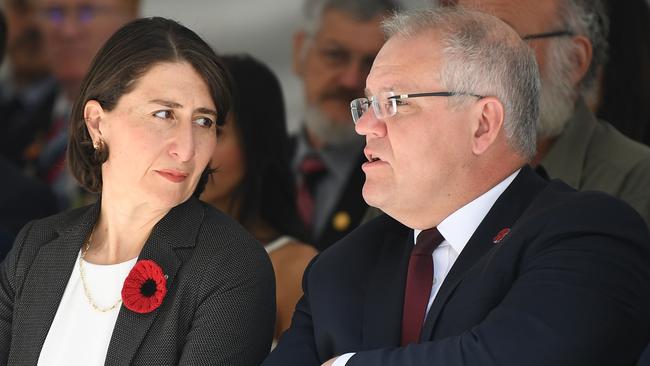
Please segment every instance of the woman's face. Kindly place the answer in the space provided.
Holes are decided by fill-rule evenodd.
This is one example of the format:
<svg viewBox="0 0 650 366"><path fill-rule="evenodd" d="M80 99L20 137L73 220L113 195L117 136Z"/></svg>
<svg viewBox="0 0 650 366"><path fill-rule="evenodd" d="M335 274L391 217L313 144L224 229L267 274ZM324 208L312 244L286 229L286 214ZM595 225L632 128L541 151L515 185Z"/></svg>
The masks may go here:
<svg viewBox="0 0 650 366"><path fill-rule="evenodd" d="M104 111L101 107L98 115L93 111L92 100L86 104L85 115L88 120L98 116L99 123L97 131L109 149L109 157L102 167L103 193L115 197L125 198L136 204L147 204L162 209L171 208L185 201L191 196L204 169L207 165L217 144L216 125L216 110L207 85L191 65L185 62L167 62L154 65L137 81L132 91L122 96L112 111Z"/></svg>
<svg viewBox="0 0 650 366"><path fill-rule="evenodd" d="M212 204L219 209L229 214L234 215L235 213L231 212L230 201L234 191L241 183L243 179L245 170L243 155L240 145L240 140L237 132L232 114L229 114L225 125L220 129L219 136L219 143L215 149L211 161L211 166L219 170L211 175L201 196L201 199Z"/></svg>

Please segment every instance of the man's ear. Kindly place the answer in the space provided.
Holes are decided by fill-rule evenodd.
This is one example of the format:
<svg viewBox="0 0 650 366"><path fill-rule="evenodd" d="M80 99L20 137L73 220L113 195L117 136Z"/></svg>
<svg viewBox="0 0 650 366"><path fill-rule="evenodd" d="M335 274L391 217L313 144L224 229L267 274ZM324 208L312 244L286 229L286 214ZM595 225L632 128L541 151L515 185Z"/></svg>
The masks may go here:
<svg viewBox="0 0 650 366"><path fill-rule="evenodd" d="M95 100L89 100L84 107L84 119L87 129L89 132L90 136L94 143L98 143L100 139L104 138L101 131L101 123L105 116L105 112L99 102Z"/></svg>
<svg viewBox="0 0 650 366"><path fill-rule="evenodd" d="M574 50L572 54L571 62L573 67L573 71L571 78L574 85L578 85L585 76L589 69L593 58L593 50L591 42L588 38L582 35L573 36L572 40L574 44Z"/></svg>
<svg viewBox="0 0 650 366"><path fill-rule="evenodd" d="M503 128L504 118L504 109L503 105L497 98L491 97L484 97L477 102L475 112L477 117L474 126L472 142L472 150L475 155L480 155L487 151L497 138Z"/></svg>
<svg viewBox="0 0 650 366"><path fill-rule="evenodd" d="M301 30L295 32L293 38L292 63L294 73L298 76L302 78L304 74L304 60L306 56L306 48L309 42L308 37L309 37L305 31Z"/></svg>

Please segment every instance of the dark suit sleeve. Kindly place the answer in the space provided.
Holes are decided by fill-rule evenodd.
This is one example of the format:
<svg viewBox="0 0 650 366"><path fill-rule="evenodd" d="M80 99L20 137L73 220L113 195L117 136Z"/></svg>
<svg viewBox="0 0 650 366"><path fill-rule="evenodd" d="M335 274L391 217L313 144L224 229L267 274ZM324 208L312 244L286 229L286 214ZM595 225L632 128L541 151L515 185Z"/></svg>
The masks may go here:
<svg viewBox="0 0 650 366"><path fill-rule="evenodd" d="M303 290L304 294L297 304L292 320L290 328L281 336L280 341L275 349L264 362L263 366L285 365L320 366L322 363L319 359L315 342L309 299L308 279L311 267L318 257L317 255L306 268L303 277Z"/></svg>
<svg viewBox="0 0 650 366"><path fill-rule="evenodd" d="M219 261L211 263L211 268L204 268L201 287L209 288L208 294L200 303L196 311L180 357L179 365L217 365L256 366L261 363L270 348L274 330L275 306L275 283L272 266L264 250L255 242L256 250L236 259L237 272L224 273ZM229 281L226 289L223 285L224 275Z"/></svg>
<svg viewBox="0 0 650 366"><path fill-rule="evenodd" d="M366 365L384 366L391 365L409 366L422 365L469 366L523 365L532 366L552 365L556 366L585 365L634 365L650 334L650 288L648 234L639 230L641 219L629 209L622 210L610 206L611 210L606 216L602 210L569 210L567 214L530 233L528 240L533 242L522 254L517 277L504 299L481 323L459 335L407 347L360 352L350 359L347 366ZM594 218L598 215L605 216L608 221Z"/></svg>
<svg viewBox="0 0 650 366"><path fill-rule="evenodd" d="M18 265L18 261L23 244L32 224L30 223L23 228L18 235L12 248L8 255L0 265L0 365L6 365L8 358L11 343L12 327L13 309L16 289L17 289L16 273Z"/></svg>

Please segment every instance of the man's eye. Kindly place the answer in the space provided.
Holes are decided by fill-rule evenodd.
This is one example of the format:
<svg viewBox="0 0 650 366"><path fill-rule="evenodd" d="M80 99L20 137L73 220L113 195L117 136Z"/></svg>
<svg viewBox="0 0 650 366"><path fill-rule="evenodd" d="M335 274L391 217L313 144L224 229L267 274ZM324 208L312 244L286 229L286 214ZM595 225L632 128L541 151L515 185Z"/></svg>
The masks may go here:
<svg viewBox="0 0 650 366"><path fill-rule="evenodd" d="M404 100L399 98L397 98L396 97L395 102L397 106L401 106L408 105L407 101Z"/></svg>
<svg viewBox="0 0 650 366"><path fill-rule="evenodd" d="M206 128L210 128L214 123L215 122L211 119L206 117L200 117L196 119L195 122L196 123L201 126Z"/></svg>
<svg viewBox="0 0 650 366"><path fill-rule="evenodd" d="M162 119L169 119L173 118L173 114L172 111L168 110L161 110L153 113L153 116Z"/></svg>
<svg viewBox="0 0 650 366"><path fill-rule="evenodd" d="M350 56L348 52L344 50L340 49L325 49L324 51L323 49L323 54L328 61L328 62L336 64L344 64L348 62L350 58Z"/></svg>

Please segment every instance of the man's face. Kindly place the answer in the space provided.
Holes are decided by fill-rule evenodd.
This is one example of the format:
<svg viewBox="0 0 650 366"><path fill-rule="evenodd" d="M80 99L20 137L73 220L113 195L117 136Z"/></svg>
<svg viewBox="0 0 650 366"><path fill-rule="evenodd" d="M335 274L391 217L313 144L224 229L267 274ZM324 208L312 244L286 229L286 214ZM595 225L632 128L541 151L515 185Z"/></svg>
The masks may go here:
<svg viewBox="0 0 650 366"><path fill-rule="evenodd" d="M322 17L319 30L313 37L301 32L297 33L294 40L294 70L304 83L305 96L307 105L318 110L331 124L352 125L349 104L353 99L363 96L364 83L374 59L385 39L379 25L383 17L379 16L369 21L358 21L337 10L326 10Z"/></svg>
<svg viewBox="0 0 650 366"><path fill-rule="evenodd" d="M8 54L12 64L12 70L18 83L29 83L45 76L48 72L48 64L44 56L42 35L37 23L37 16L32 5L27 1L10 0L5 2L7 18L8 37L7 46Z"/></svg>
<svg viewBox="0 0 650 366"><path fill-rule="evenodd" d="M43 31L46 51L54 76L66 86L78 87L89 67L94 56L108 38L118 29L127 22L133 19L135 15L125 0L36 0L37 10L40 15L40 24Z"/></svg>
<svg viewBox="0 0 650 366"><path fill-rule="evenodd" d="M458 5L484 11L495 16L511 26L520 36L542 33L559 30L556 19L557 4L557 0L546 0L542 1L532 0L458 0ZM535 52L536 58L542 75L546 69L548 49L551 38L542 38L538 39L526 41Z"/></svg>
<svg viewBox="0 0 650 366"><path fill-rule="evenodd" d="M417 221L424 217L435 218L438 213L448 210L458 195L463 176L467 174L468 162L471 157L472 134L470 124L472 105L456 109L449 107L447 98L443 97L406 98L398 104L396 116L378 119L372 109L366 112L357 123L355 130L366 138L365 154L369 161L361 166L366 175L363 191L364 199L371 205L379 208L404 224L419 227L427 224ZM367 80L366 95L377 96L384 92L393 92L397 94L446 91L440 84L439 72L443 62L439 50L438 43L431 34L423 34L411 38L393 37L386 43L376 58ZM432 207L431 202L436 202L437 207Z"/></svg>
<svg viewBox="0 0 650 366"><path fill-rule="evenodd" d="M566 38L551 37L527 40L528 45L534 50L539 68L542 84L540 103L540 118L537 130L539 138L553 137L560 134L569 117L573 113L575 96L577 87L572 80L573 69L570 46L562 48L560 42L569 42ZM521 36L565 30L558 20L558 0L459 0L457 5L473 8L484 11L497 17L509 25Z"/></svg>

